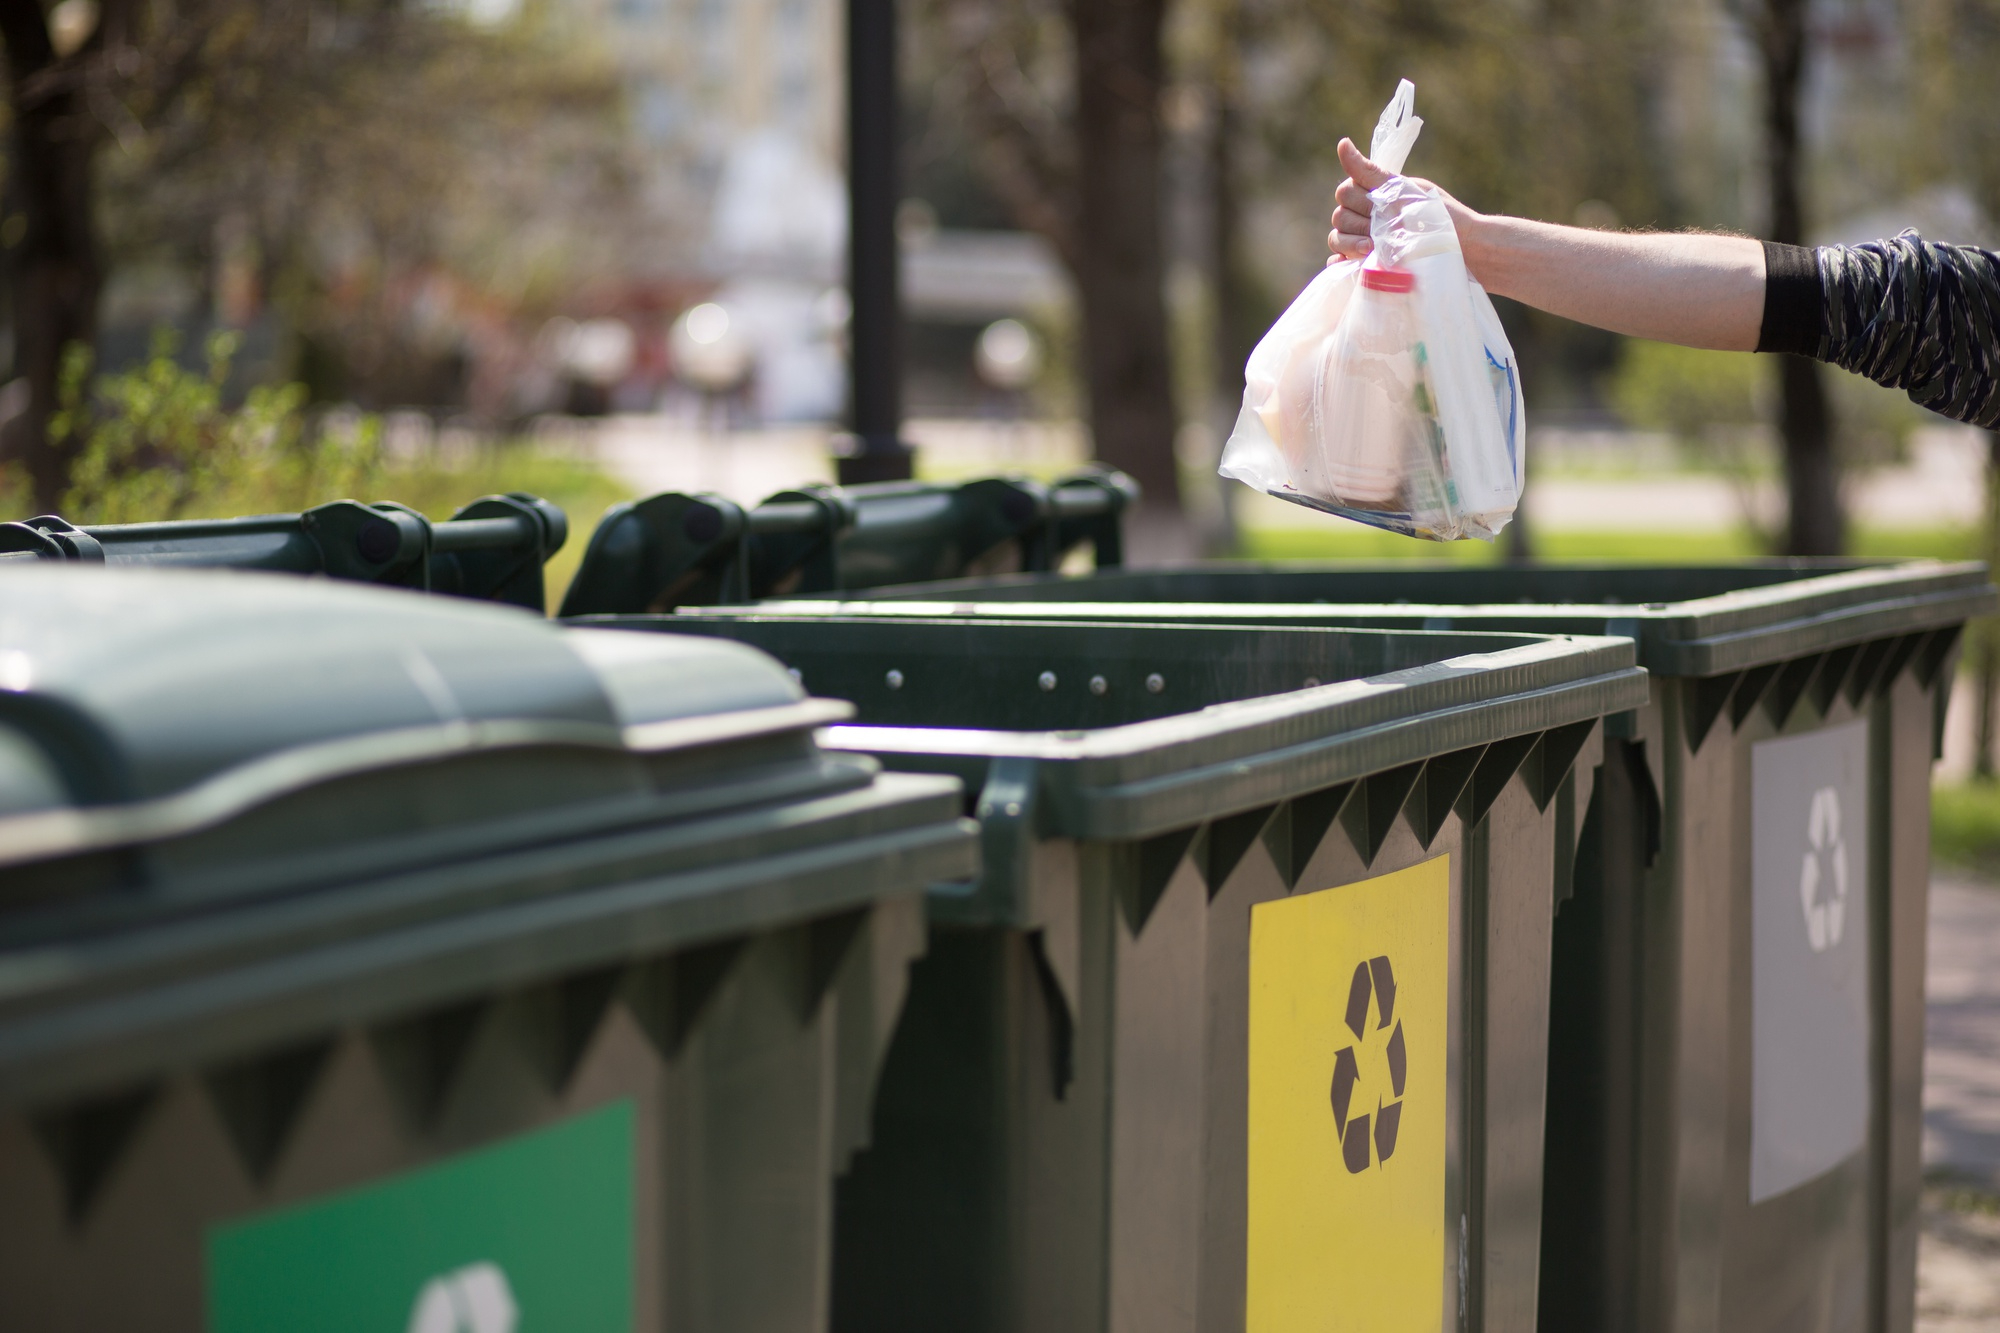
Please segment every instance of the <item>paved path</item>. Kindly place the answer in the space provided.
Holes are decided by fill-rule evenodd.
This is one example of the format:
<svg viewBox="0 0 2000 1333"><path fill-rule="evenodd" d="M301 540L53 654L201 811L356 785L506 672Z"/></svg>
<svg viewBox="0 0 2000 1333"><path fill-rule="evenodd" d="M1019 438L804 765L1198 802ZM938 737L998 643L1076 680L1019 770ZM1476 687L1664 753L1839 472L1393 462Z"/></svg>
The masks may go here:
<svg viewBox="0 0 2000 1333"><path fill-rule="evenodd" d="M1941 874L1933 884L1929 944L1924 1156L1926 1165L2000 1194L2000 889Z"/></svg>
<svg viewBox="0 0 2000 1333"><path fill-rule="evenodd" d="M1937 1186L1927 1191L1919 1262L1918 1333L1989 1333L2000 1328L2000 889L1952 877L1947 871L1933 883L1930 919L1926 1072L1925 1164L1931 1172L1965 1181L1968 1189Z"/></svg>

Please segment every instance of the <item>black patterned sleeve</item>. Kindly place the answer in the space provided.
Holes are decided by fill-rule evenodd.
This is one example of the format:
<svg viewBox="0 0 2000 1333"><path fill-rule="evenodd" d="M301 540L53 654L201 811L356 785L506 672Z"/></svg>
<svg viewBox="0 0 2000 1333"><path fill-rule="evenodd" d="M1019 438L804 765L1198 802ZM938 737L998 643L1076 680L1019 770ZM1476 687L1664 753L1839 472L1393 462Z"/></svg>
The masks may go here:
<svg viewBox="0 0 2000 1333"><path fill-rule="evenodd" d="M1819 248L1815 254L1820 290L1818 339L1785 337L1785 328L1798 323L1772 308L1774 282L1767 276L1766 327L1760 345L1771 343L1769 350L1796 350L1907 393L1918 404L1947 417L1987 428L2000 428L2000 255L1982 248L1928 243L1911 230L1891 240Z"/></svg>

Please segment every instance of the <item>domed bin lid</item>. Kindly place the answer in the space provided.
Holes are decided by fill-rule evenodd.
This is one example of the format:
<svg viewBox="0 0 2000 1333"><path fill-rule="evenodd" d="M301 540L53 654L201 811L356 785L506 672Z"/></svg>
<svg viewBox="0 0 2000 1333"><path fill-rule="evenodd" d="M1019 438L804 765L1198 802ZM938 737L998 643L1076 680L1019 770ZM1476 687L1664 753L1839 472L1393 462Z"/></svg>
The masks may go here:
<svg viewBox="0 0 2000 1333"><path fill-rule="evenodd" d="M0 604L0 1100L83 1086L165 1057L156 1019L198 1046L273 1038L378 1005L398 1007L812 916L971 874L975 859L956 781L883 775L873 759L821 750L815 731L852 714L849 704L810 698L778 662L752 647L716 640L569 630L507 608L279 575L54 567L11 571ZM95 1007L121 1035L115 1059L83 1036L75 1006ZM210 999L166 1016L159 987L195 987ZM399 982L384 980L380 941L416 934L428 943L395 945ZM254 963L271 989L253 1012L242 1006L258 990L231 970ZM333 950L346 962L293 966ZM211 1002L232 1017L194 1020Z"/></svg>
<svg viewBox="0 0 2000 1333"><path fill-rule="evenodd" d="M624 638L606 645L558 633L522 614L479 604L420 599L329 582L302 583L257 575L51 568L11 572L0 607L0 720L8 761L0 765L0 816L56 805L98 806L171 796L243 764L284 751L359 735L497 722L542 723L546 732L618 743L620 728L685 717L796 704L804 694L774 661L752 649L683 640L658 653L634 653Z"/></svg>

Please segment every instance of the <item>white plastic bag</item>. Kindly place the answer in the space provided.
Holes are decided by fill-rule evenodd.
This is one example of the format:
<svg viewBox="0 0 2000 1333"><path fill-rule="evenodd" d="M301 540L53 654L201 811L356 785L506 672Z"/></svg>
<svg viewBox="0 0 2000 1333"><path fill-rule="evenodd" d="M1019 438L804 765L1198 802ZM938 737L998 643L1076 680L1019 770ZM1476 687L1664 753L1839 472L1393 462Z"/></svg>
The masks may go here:
<svg viewBox="0 0 2000 1333"><path fill-rule="evenodd" d="M1223 453L1219 472L1280 498L1394 531L1440 541L1496 536L1514 514L1524 480L1525 428L1518 365L1488 295L1466 272L1456 232L1442 200L1398 174L1371 192L1373 253L1364 261L1334 260L1310 283L1261 340L1247 364L1243 408ZM1399 173L1423 123L1413 113L1414 85L1404 79L1378 122L1369 155L1389 172Z"/></svg>

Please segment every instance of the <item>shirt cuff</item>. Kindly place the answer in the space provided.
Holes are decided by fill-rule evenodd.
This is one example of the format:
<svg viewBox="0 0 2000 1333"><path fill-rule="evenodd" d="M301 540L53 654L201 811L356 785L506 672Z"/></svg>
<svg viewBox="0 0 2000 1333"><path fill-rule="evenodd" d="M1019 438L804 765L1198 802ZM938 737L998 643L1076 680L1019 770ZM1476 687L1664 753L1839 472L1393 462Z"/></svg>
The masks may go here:
<svg viewBox="0 0 2000 1333"><path fill-rule="evenodd" d="M1762 321L1756 351L1817 355L1823 334L1823 295L1815 249L1764 240L1766 275Z"/></svg>

